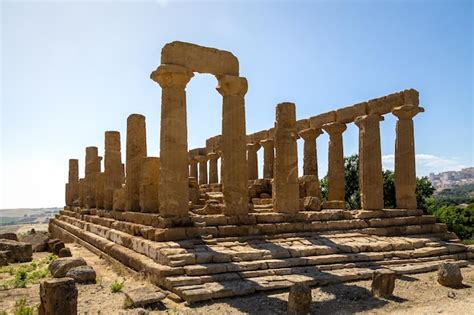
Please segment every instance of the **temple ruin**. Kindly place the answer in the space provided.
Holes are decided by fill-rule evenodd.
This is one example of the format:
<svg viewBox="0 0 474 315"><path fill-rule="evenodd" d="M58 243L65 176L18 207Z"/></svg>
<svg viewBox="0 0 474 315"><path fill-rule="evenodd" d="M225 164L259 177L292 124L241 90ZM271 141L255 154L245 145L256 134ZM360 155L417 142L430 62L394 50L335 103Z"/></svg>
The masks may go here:
<svg viewBox="0 0 474 315"><path fill-rule="evenodd" d="M448 232L446 226L417 208L413 116L424 111L419 104L418 91L411 89L296 121L296 104L286 102L276 105L275 126L252 134L246 133L245 100L248 84L246 78L240 75L238 59L230 52L179 42L171 42L163 47L160 64L150 77L162 88L160 157L149 157L147 151L145 116L131 114L127 120L125 167L122 163L120 134L116 131L105 131L104 171L97 147L86 147L85 176L80 179L78 159L70 159L64 211L50 221L49 231L62 241L77 242L106 258L148 275L152 281L176 297L191 303L215 298L244 295L258 291L288 288L297 282L313 286L371 278L375 270L386 269L401 275L435 270L440 262L454 262L462 267L467 264L468 253L455 234ZM204 147L188 149L186 86L196 72L213 74L218 82L216 89L222 96L222 134L206 139ZM360 185L361 210L347 210L345 202L344 155L343 149L344 131L351 122L359 129ZM380 130L385 114L396 117L395 168L396 209L384 209ZM329 139L328 154L328 199L323 201L319 180L317 154L317 140L324 132ZM304 141L303 176L298 176L297 139ZM263 165L258 164L257 153L263 149Z"/></svg>

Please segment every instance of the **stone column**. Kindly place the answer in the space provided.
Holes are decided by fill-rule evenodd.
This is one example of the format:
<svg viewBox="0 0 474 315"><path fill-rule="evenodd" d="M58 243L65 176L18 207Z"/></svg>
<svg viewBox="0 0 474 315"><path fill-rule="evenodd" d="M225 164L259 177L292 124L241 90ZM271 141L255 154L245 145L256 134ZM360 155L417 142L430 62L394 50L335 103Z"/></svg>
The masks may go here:
<svg viewBox="0 0 474 315"><path fill-rule="evenodd" d="M315 175L318 179L317 155L316 138L323 133L320 129L311 128L302 130L299 134L304 141L304 156L303 175Z"/></svg>
<svg viewBox="0 0 474 315"><path fill-rule="evenodd" d="M78 184L79 189L78 206L82 208L83 207L85 206L85 186L84 179L82 178L80 179L79 180L79 186Z"/></svg>
<svg viewBox="0 0 474 315"><path fill-rule="evenodd" d="M105 131L105 142L104 165L104 208L107 210L113 210L113 199L114 191L122 187L123 179L123 174L121 156L121 148L120 133L117 131Z"/></svg>
<svg viewBox="0 0 474 315"><path fill-rule="evenodd" d="M263 178L273 178L274 158L274 141L271 139L261 140L260 143L264 149L263 170Z"/></svg>
<svg viewBox="0 0 474 315"><path fill-rule="evenodd" d="M199 182L198 180L199 185L207 184L208 182L207 162L208 160L207 156L203 155L194 156L196 157L194 158L198 161L199 165Z"/></svg>
<svg viewBox="0 0 474 315"><path fill-rule="evenodd" d="M260 148L260 144L256 143L250 143L248 144L247 145L247 168L248 180L253 180L258 179L258 158L257 153Z"/></svg>
<svg viewBox="0 0 474 315"><path fill-rule="evenodd" d="M84 202L86 207L91 208L96 208L96 200L95 196L96 192L96 184L97 174L100 173L100 159L98 155L98 147L86 147L86 156L84 186L84 198L85 196Z"/></svg>
<svg viewBox="0 0 474 315"><path fill-rule="evenodd" d="M383 121L383 116L376 114L370 114L368 115L360 116L356 118L355 123L359 128L359 184L361 204L361 209L372 210L378 210L383 209L384 204L383 191L383 180L381 154L380 135L379 121Z"/></svg>
<svg viewBox="0 0 474 315"><path fill-rule="evenodd" d="M248 213L248 198L247 175L245 171L246 167L246 136L245 113L245 102L244 97L248 87L246 78L227 75L217 76L218 82L217 91L223 96L222 119L222 138L221 180L225 206L223 210L224 214L229 215L242 215Z"/></svg>
<svg viewBox="0 0 474 315"><path fill-rule="evenodd" d="M345 179L344 164L343 143L342 134L347 128L345 124L337 122L325 124L321 127L329 134L330 140L329 139L328 160L328 201L337 201L341 207L345 205Z"/></svg>
<svg viewBox="0 0 474 315"><path fill-rule="evenodd" d="M96 208L99 209L104 209L104 198L105 180L105 176L104 172L101 172L96 174L96 191L95 189L96 195Z"/></svg>
<svg viewBox="0 0 474 315"><path fill-rule="evenodd" d="M299 191L297 146L296 139L297 137L295 125L296 121L295 104L291 103L282 103L277 105L276 110L275 137L275 162L273 187L272 192L274 211L278 212L295 213L299 211Z"/></svg>
<svg viewBox="0 0 474 315"><path fill-rule="evenodd" d="M207 155L209 162L209 183L212 184L217 183L219 182L218 177L218 165L217 161L219 157L219 155L215 152L210 152L212 153L208 153Z"/></svg>
<svg viewBox="0 0 474 315"><path fill-rule="evenodd" d="M79 167L78 163L79 163L77 159L70 159L69 162L68 186L68 197L69 206L73 206L77 201L79 197Z"/></svg>
<svg viewBox="0 0 474 315"><path fill-rule="evenodd" d="M160 214L165 217L187 217L189 208L188 173L187 121L186 112L186 94L185 89L187 84L194 74L184 67L175 65L160 65L157 70L151 74L151 78L161 86L162 90L161 113L160 154Z"/></svg>
<svg viewBox="0 0 474 315"><path fill-rule="evenodd" d="M141 180L140 189L140 206L141 212L155 213L159 213L159 192L160 170L160 161L158 157L145 157L143 163Z"/></svg>
<svg viewBox="0 0 474 315"><path fill-rule="evenodd" d="M127 122L126 156L126 173L125 196L125 211L139 211L140 191L140 178L142 173L143 159L147 156L146 135L146 129L145 116L138 114L133 114L128 117Z"/></svg>
<svg viewBox="0 0 474 315"><path fill-rule="evenodd" d="M392 112L398 119L396 126L395 164L395 182L396 204L397 208L404 209L417 209L416 192L416 176L415 157L414 136L413 117L420 112L424 112L424 108L412 105L404 105L393 109Z"/></svg>
<svg viewBox="0 0 474 315"><path fill-rule="evenodd" d="M197 167L198 162L193 158L195 157L191 157L189 158L190 172L189 177L194 177L197 181L198 179L198 165Z"/></svg>

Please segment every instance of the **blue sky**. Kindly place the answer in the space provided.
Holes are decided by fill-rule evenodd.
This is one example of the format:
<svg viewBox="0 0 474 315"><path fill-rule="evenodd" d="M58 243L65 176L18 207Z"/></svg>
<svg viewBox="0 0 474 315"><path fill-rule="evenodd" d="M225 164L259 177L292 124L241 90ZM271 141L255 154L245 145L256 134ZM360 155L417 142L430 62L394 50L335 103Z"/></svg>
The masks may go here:
<svg viewBox="0 0 474 315"><path fill-rule="evenodd" d="M298 118L304 118L408 88L419 89L421 104L427 111L415 117L415 129L418 175L473 166L473 1L465 1L191 1L5 1L1 3L1 113L0 208L60 206L64 203L64 186L69 158L79 158L82 177L85 146L97 145L103 152L104 130L120 130L124 142L127 116L133 112L146 115L149 155L156 156L159 150L160 87L149 79L149 73L159 65L161 48L168 42L178 40L229 50L239 58L241 75L248 79L249 90L246 96L247 133L270 128L273 124L276 104L285 101L296 102ZM216 79L209 75L196 75L187 87L189 148L204 146L204 140L221 132L221 96L215 91ZM384 167L393 167L395 119L388 115L381 125ZM327 171L327 134L318 137L318 153L320 177ZM345 155L357 153L357 128L351 124L344 136Z"/></svg>

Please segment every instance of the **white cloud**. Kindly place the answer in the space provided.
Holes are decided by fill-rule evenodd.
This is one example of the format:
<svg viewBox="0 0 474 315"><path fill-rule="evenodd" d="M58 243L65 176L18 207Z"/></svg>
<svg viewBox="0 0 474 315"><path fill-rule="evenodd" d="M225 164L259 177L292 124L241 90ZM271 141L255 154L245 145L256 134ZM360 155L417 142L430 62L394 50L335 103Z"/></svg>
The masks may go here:
<svg viewBox="0 0 474 315"><path fill-rule="evenodd" d="M441 157L429 154L416 154L416 160L417 176L423 176L427 175L432 172L437 173L447 171L452 171L459 170L468 166L459 161L457 158L451 158ZM394 169L394 155L392 154L382 156L382 164L384 169Z"/></svg>

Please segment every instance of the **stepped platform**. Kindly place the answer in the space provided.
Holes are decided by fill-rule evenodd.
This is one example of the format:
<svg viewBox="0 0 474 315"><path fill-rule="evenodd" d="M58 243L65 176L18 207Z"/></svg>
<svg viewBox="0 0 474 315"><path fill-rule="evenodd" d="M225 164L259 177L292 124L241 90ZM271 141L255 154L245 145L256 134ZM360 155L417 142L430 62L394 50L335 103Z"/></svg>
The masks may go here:
<svg viewBox="0 0 474 315"><path fill-rule="evenodd" d="M312 286L371 278L375 270L383 268L392 270L399 274L419 273L435 270L441 262L452 262L465 267L474 256L474 248L463 245L454 234L447 231L446 225L437 223L433 216L423 214L422 210L409 210L391 209L374 211L333 209L313 212L305 211L290 215L272 212L268 209L251 213L247 216L202 215L191 213L187 220L175 220L165 219L156 214L72 208L65 207L50 223L50 233L64 241L75 241L130 268L143 273L153 282L190 303L217 298L244 295L259 291L288 288L294 284L302 282Z"/></svg>

